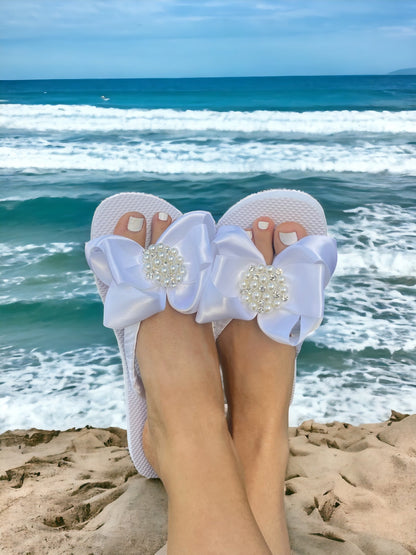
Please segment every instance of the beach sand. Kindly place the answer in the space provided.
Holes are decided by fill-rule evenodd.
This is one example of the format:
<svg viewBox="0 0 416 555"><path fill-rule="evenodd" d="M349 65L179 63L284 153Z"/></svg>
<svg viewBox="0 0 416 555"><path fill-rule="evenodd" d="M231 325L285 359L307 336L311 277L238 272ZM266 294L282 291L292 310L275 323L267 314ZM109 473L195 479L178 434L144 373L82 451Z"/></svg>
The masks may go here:
<svg viewBox="0 0 416 555"><path fill-rule="evenodd" d="M99 429L87 427L62 432L35 430L5 432L0 437L0 525L1 553L17 555L58 554L154 555L166 542L167 499L160 480L146 480L137 474L126 449L126 432L118 428ZM287 472L285 498L289 531L293 553L301 555L344 554L398 555L416 554L416 415L402 415L393 411L390 420L384 423L355 426L343 423L319 424L312 420L290 430L290 459Z"/></svg>

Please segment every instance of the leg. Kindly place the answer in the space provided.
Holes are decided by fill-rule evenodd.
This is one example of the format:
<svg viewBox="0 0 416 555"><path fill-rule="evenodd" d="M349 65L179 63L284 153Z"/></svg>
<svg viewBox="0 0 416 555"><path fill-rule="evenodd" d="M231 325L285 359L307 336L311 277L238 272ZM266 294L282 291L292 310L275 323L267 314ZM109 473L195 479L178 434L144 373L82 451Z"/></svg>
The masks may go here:
<svg viewBox="0 0 416 555"><path fill-rule="evenodd" d="M289 541L284 510L284 482L288 456L288 412L292 390L296 352L294 347L277 343L269 338L259 329L256 320L248 321L234 320L223 331L217 342L229 407L229 423L234 443L243 467L245 483L250 505L254 515L272 553L277 555L290 553ZM296 223L281 224L274 232L274 222L265 216L254 222L252 233L255 244L264 256L267 263L271 263L274 254L286 247L281 238L287 243L296 238L291 233L296 232L298 240L306 235L304 228Z"/></svg>
<svg viewBox="0 0 416 555"><path fill-rule="evenodd" d="M224 417L222 389L216 348L210 325L197 325L193 316L179 314L168 306L165 311L142 322L137 342L137 356L147 396L148 414L145 443L149 450L149 455L166 487L169 501L168 519L169 554L265 554L270 553L250 509L243 481L242 471ZM114 232L144 244L146 223L138 224L142 214L132 213L123 215ZM169 224L171 220L164 215L152 219L152 243L156 240ZM139 231L128 231L130 217L135 218L133 228Z"/></svg>

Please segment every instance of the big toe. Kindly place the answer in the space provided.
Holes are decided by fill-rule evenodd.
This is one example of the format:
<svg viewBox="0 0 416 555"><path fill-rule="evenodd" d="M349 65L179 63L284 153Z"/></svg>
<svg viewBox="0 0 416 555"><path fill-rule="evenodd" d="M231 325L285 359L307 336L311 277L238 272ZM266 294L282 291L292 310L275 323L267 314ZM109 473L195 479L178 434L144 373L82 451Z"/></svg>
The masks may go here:
<svg viewBox="0 0 416 555"><path fill-rule="evenodd" d="M267 217L261 217L254 221L252 231L253 241L258 250L261 252L264 257L266 264L271 264L273 259L273 237L274 223L272 219Z"/></svg>
<svg viewBox="0 0 416 555"><path fill-rule="evenodd" d="M135 241L144 247L146 238L146 222L145 218L141 213L137 212L129 212L121 216L114 229L114 234L126 237Z"/></svg>
<svg viewBox="0 0 416 555"><path fill-rule="evenodd" d="M172 218L168 214L164 212L159 212L153 216L152 220L151 241L152 244L156 242L164 231L165 231L172 222Z"/></svg>
<svg viewBox="0 0 416 555"><path fill-rule="evenodd" d="M274 249L276 254L278 254L284 250L284 249L300 240L301 239L307 236L307 232L304 227L300 224L296 222L284 222L284 223L277 225L274 231Z"/></svg>

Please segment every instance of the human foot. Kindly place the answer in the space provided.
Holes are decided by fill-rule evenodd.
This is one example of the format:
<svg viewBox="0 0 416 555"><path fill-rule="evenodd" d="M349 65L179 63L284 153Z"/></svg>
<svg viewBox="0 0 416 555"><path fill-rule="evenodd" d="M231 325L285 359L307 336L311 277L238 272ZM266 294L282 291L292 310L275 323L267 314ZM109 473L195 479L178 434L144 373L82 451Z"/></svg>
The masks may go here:
<svg viewBox="0 0 416 555"><path fill-rule="evenodd" d="M230 428L237 451L243 464L247 491L253 513L272 552L277 554L290 553L290 549L283 504L283 490L288 454L288 410L292 391L296 353L295 347L275 342L261 331L255 319L248 321L234 319L230 322L219 337L217 343L228 404ZM253 224L252 228L245 230L264 257L266 264L271 264L274 256L307 235L305 228L296 222L285 222L276 226L271 218L261 216Z"/></svg>
<svg viewBox="0 0 416 555"><path fill-rule="evenodd" d="M248 321L235 319L231 321L218 338L217 344L222 365L228 367L226 386L232 388L231 394L227 397L231 415L254 418L258 415L258 421L264 429L264 411L270 410L270 418L266 421L275 425L282 422L284 427L287 423L283 418L286 413L290 397L283 405L282 402L287 395L282 389L281 377L276 370L276 364L280 364L280 359L285 358L292 367L296 356L296 351L294 347L276 342L264 334L259 327L256 318ZM253 223L253 227L246 231L264 258L266 263L270 265L274 257L290 245L307 236L307 232L303 226L295 222L286 222L275 226L271 218L265 217L260 217ZM270 375L266 380L259 379L258 371L264 371L269 368ZM231 421L233 432L236 424L234 417ZM276 397L279 393L283 396L278 403ZM238 374L233 380L233 372ZM249 384L244 384L245 380L250 380ZM238 391L240 395L231 395ZM276 387L270 387L274 382Z"/></svg>
<svg viewBox="0 0 416 555"><path fill-rule="evenodd" d="M146 457L159 475L161 471L157 453L158 436L162 427L169 426L169 430L163 430L168 434L174 431L179 419L179 412L191 411L194 403L211 402L221 408L219 373L212 372L218 365L217 356L211 328L208 324L204 325L196 324L192 315L182 314L172 309L168 303L165 310L146 319L141 324L136 347L136 356L144 385L148 410L148 417L143 432L143 447ZM114 233L132 240L144 247L147 233L145 216L138 212L130 212L123 215L116 224ZM202 392L190 391L192 380L192 370L195 358L202 357L211 363L207 365L211 371L206 377L207 382L203 388L208 395L203 395L204 399L196 399ZM150 244L155 244L172 222L172 218L166 213L162 212L152 216ZM173 375L170 371L173 357L177 360L174 365L184 369L183 376ZM182 381L180 395L177 395L178 386ZM166 412L172 413L167 419ZM153 370L158 369L159 374Z"/></svg>
<svg viewBox="0 0 416 555"><path fill-rule="evenodd" d="M105 199L96 209L91 226L91 239L86 245L86 259L96 277L97 288L104 304L104 325L113 329L119 345L123 366L127 420L128 448L134 464L141 475L149 478L158 476L144 455L142 441L142 434L147 415L147 402L140 370L135 353L137 335L142 321L164 310L167 302L183 315L196 313L203 281L209 266L211 241L215 234L215 224L210 213L199 211L183 215L174 206L160 198L144 193L121 193ZM152 225L155 213L162 213L155 224L153 241L163 230L163 244L150 245Z"/></svg>

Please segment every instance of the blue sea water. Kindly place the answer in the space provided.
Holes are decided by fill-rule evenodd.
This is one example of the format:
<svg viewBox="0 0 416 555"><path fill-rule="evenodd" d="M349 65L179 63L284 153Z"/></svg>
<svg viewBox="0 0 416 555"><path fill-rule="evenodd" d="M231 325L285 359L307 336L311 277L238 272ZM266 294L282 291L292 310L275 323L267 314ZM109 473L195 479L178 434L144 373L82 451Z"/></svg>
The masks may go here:
<svg viewBox="0 0 416 555"><path fill-rule="evenodd" d="M326 316L322 327L306 341L299 357L297 385L291 411L292 425L310 417L323 421L338 419L355 423L386 419L391 410L415 411L416 340L413 329L416 315L416 76L349 76L331 77L20 81L0 81L0 431L10 428L125 425L121 366L113 333L102 326L102 306L82 252L94 210L103 198L121 191L142 191L162 196L183 211L207 208L217 219L232 204L247 194L277 186L307 191L323 203L331 233L339 244L339 266L328 289Z"/></svg>

